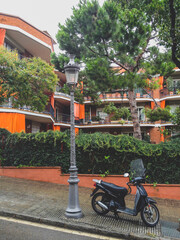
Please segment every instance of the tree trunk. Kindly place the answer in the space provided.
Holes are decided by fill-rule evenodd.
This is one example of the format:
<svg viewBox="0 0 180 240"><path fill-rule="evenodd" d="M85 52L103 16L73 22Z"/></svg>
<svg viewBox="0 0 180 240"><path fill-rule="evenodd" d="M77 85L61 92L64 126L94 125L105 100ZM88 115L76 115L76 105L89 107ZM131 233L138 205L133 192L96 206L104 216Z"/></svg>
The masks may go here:
<svg viewBox="0 0 180 240"><path fill-rule="evenodd" d="M133 131L134 129L133 136L136 138L142 140L141 131L138 115L138 111L137 106L136 99L135 95L134 90L128 90L128 96L130 108L132 120L133 122Z"/></svg>
<svg viewBox="0 0 180 240"><path fill-rule="evenodd" d="M178 68L180 68L180 62L178 58L178 44L179 44L177 39L176 30L177 32L178 35L178 28L176 29L176 20L178 16L176 16L176 13L174 4L174 0L169 0L170 19L171 22L170 27L170 34L172 41L172 45L171 49L172 53L172 59L174 63L175 63Z"/></svg>

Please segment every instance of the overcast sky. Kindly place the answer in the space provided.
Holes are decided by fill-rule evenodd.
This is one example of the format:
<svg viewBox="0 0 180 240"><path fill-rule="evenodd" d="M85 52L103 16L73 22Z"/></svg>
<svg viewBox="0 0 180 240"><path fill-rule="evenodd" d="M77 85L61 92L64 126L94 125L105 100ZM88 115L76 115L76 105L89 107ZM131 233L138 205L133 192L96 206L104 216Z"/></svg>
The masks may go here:
<svg viewBox="0 0 180 240"><path fill-rule="evenodd" d="M58 23L64 24L66 19L72 15L72 7L77 5L79 1L80 0L48 0L50 1L42 0L2 0L0 6L0 12L8 14L11 14L20 17L24 20L41 30L45 30L49 32L49 33L53 38L56 41L55 37L57 33L58 29ZM104 0L99 0L100 4ZM57 45L55 49L58 47Z"/></svg>

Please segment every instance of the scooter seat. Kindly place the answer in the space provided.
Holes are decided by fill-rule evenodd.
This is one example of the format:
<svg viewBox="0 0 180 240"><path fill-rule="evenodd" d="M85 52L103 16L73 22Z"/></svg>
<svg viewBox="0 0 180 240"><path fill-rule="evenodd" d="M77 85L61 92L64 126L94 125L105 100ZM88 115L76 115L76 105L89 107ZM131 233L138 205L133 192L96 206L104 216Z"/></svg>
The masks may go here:
<svg viewBox="0 0 180 240"><path fill-rule="evenodd" d="M125 195L129 192L128 191L125 187L120 187L114 184L102 181L101 182L102 186L113 192L115 192L117 194L121 194Z"/></svg>

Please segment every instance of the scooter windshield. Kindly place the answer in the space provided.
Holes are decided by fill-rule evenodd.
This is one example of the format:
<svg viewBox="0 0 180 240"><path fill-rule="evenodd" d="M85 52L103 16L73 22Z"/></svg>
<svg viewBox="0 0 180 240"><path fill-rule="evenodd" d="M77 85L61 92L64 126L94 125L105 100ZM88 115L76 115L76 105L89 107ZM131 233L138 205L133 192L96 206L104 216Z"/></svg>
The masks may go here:
<svg viewBox="0 0 180 240"><path fill-rule="evenodd" d="M142 159L135 159L137 160L133 160L130 165L130 176L133 178L139 177L143 177L145 172L145 170Z"/></svg>

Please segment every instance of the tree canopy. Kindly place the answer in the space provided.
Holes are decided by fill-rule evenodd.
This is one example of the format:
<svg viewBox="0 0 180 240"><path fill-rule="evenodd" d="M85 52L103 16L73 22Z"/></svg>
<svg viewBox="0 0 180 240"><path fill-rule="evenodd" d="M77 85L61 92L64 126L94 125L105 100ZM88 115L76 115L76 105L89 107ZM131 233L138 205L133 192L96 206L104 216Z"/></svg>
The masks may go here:
<svg viewBox="0 0 180 240"><path fill-rule="evenodd" d="M158 14L159 39L160 38L161 40L161 44L165 46L166 47L171 49L172 59L178 68L180 68L180 30L179 32L180 26L180 1L178 0L166 0L160 1L158 2L162 2L159 9L158 7L156 10L156 14Z"/></svg>
<svg viewBox="0 0 180 240"><path fill-rule="evenodd" d="M53 67L44 61L39 58L27 58L19 59L16 51L9 51L3 47L0 47L0 81L1 85L0 90L0 104L2 104L6 101L12 96L12 104L14 107L21 106L30 106L32 110L44 111L47 102L48 96L44 93L53 92L55 87L58 80L56 75L53 70Z"/></svg>
<svg viewBox="0 0 180 240"><path fill-rule="evenodd" d="M175 66L172 62L169 52L160 53L159 49L151 44L152 40L157 38L158 19L153 13L155 7L159 7L160 2L146 0L142 1L136 0L131 1L107 0L100 6L98 0L80 0L78 6L73 8L73 15L66 21L64 25L59 24L59 30L57 34L57 39L61 50L65 50L65 54L60 54L60 57L53 56L53 60L60 69L64 68L60 65L66 61L65 57L68 53L75 54L77 59L85 63L85 69L80 80L84 82L84 92L94 94L98 92L109 91L113 89L127 89L130 108L134 129L134 136L141 139L141 134L137 111L137 107L134 90L137 88L156 87L153 74L168 75Z"/></svg>

